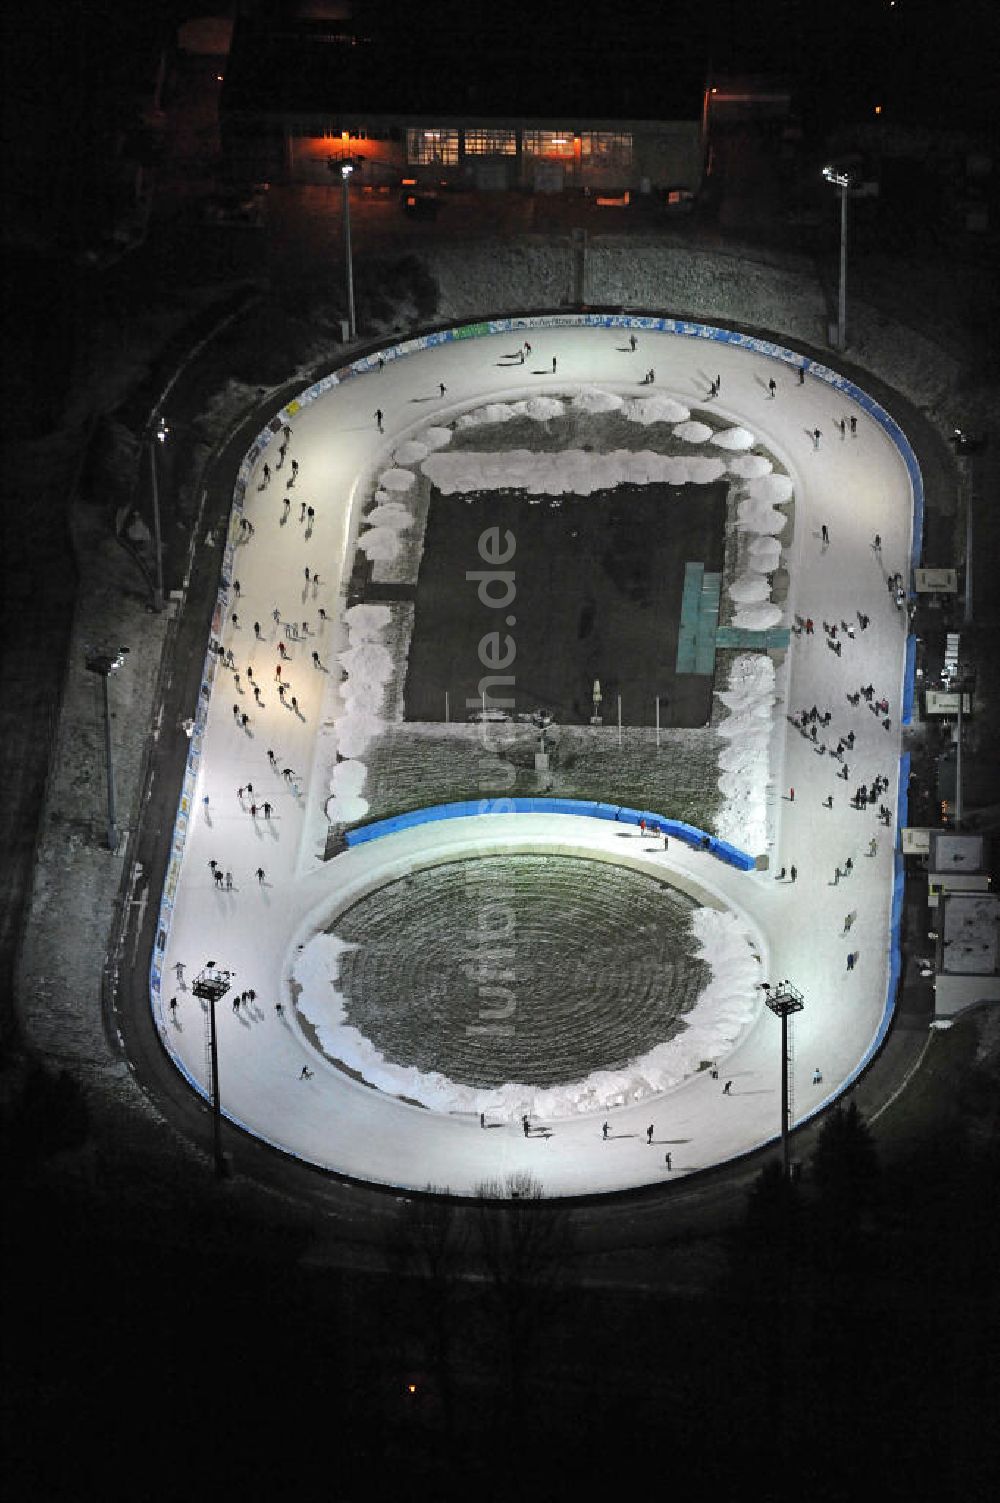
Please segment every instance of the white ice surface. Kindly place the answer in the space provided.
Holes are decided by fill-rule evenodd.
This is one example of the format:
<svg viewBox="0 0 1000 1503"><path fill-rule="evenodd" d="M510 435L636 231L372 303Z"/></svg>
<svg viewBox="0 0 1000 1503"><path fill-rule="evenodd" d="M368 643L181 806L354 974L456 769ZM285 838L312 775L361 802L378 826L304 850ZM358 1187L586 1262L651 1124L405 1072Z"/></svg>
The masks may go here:
<svg viewBox="0 0 1000 1503"><path fill-rule="evenodd" d="M559 378L496 364L510 336L455 341L387 363L383 372L344 382L294 416L291 452L318 510L313 534L280 523L277 477L259 493L260 469L246 490L255 537L238 548L244 619L310 619L314 635L287 645L298 716L270 688L281 629L268 627L263 643L227 624L225 642L266 686L259 710L224 671L212 691L192 821L176 887L157 1022L166 1046L189 1076L206 1088L205 1015L171 968L180 960L191 978L210 955L234 969L237 987L258 992L254 1016L219 1010L223 1110L246 1127L304 1159L361 1177L418 1189L430 1182L467 1193L484 1179L527 1169L553 1194L594 1193L663 1177L662 1153L646 1148L645 1126L655 1123L655 1141L674 1140L674 1175L704 1168L773 1137L779 1126L779 1055L775 1019L762 1009L720 1061L731 1097L703 1071L641 1104L608 1110L614 1140L602 1145L599 1113L553 1119L548 1138L525 1138L515 1125L481 1133L477 1118L422 1110L353 1082L315 1053L296 1021L289 978L306 946L351 894L433 858L494 851L501 840L667 868L703 902L732 906L760 938L765 979L791 978L807 1001L795 1024L794 1100L797 1118L807 1114L852 1073L876 1033L885 1003L892 876L892 845L873 815L849 808L849 789L881 772L891 780L884 801L895 807L905 623L885 591L885 573L907 568L912 506L908 476L892 444L862 408L812 376L776 404L761 395L775 363L750 349L711 345L724 396L712 408L721 422L746 427L789 474L795 525L785 525L766 494L757 501L781 526L791 591L786 610L833 621L865 611L871 624L835 656L819 637L793 637L769 734L749 704L732 707L743 728L722 739L731 840L767 850L772 872L741 874L701 852L630 836L603 822L556 816L496 816L421 827L319 863L330 779L324 727L335 727L339 755L356 760L375 717L361 705L345 717L337 675L315 672L308 658L314 647L331 663L359 639L338 616L341 581L350 570L351 504L359 476L380 474L407 441L447 449L456 418L465 410L541 399L562 404L584 387L636 385L644 363L671 374L664 397L688 411L704 402L705 341L643 331L641 357L622 352L620 331L561 326L530 330L543 365L558 357ZM856 732L849 783L783 717L813 702L833 713L829 737ZM809 433L829 426L831 413L857 417L857 438L814 452ZM890 730L845 695L869 680L893 705ZM272 801L274 817L254 823L234 791L249 780ZM209 857L234 872L233 892L214 890ZM846 973L845 913L857 912L850 939L860 962ZM752 481L754 472L735 468L756 455L725 455L727 470ZM234 699L253 716L246 734L232 720ZM320 569L323 586L303 588L303 565ZM852 877L834 886L833 871L851 854ZM794 863L799 881L775 881L776 868ZM386 415L384 436L371 421L376 401ZM362 631L370 606L346 613ZM760 766L769 766L775 784L760 791ZM883 538L880 558L868 546L876 529ZM175 992L180 1004L172 1021L164 1003ZM820 522L828 524L833 542L821 548ZM870 835L878 835L877 856L866 857ZM810 1085L815 1066L823 1068L824 1085ZM269 767L266 749L275 749L280 770ZM442 381L448 395L426 400ZM641 403L659 401L662 382Z"/></svg>

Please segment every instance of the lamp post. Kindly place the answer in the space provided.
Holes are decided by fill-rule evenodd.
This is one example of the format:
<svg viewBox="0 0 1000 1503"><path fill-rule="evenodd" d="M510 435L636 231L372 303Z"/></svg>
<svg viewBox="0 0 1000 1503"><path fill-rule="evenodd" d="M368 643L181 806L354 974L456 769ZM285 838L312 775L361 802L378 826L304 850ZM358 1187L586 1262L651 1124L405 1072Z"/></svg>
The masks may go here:
<svg viewBox="0 0 1000 1503"><path fill-rule="evenodd" d="M149 446L155 550L156 556L156 577L154 589L154 609L158 612L162 611L164 604L162 549L158 486L158 477L156 453L156 442L162 445L170 431L162 417L154 413L156 420L156 428L152 429Z"/></svg>
<svg viewBox="0 0 1000 1503"><path fill-rule="evenodd" d="M108 849L114 853L118 849L118 833L116 821L116 809L108 682L110 674L121 666L129 649L122 645L114 656L107 652L88 650L85 657L86 668L100 677L102 681L106 760Z"/></svg>
<svg viewBox="0 0 1000 1503"><path fill-rule="evenodd" d="M352 340L356 337L356 329L351 238L349 181L353 168L352 164L344 163L341 167L343 194L343 209L344 233L349 335Z"/></svg>
<svg viewBox="0 0 1000 1503"><path fill-rule="evenodd" d="M210 1082L213 1120L213 1156L216 1175L221 1179L227 1176L229 1167L222 1149L221 1128L221 1103L219 1085L218 1042L216 1016L216 1004L230 989L233 973L218 967L214 960L207 962L203 970L196 978L192 988L192 994L209 1005Z"/></svg>
<svg viewBox="0 0 1000 1503"><path fill-rule="evenodd" d="M987 447L988 436L974 436L956 427L951 438L957 455L967 459L968 464L964 474L965 521L965 576L963 621L967 627L973 624L973 508L978 488L979 474L975 457Z"/></svg>
<svg viewBox="0 0 1000 1503"><path fill-rule="evenodd" d="M849 190L853 184L852 174L846 171L840 172L830 165L823 168L823 178L841 188L841 224L837 339L835 347L842 352L846 347L846 290L847 268L847 202Z"/></svg>
<svg viewBox="0 0 1000 1503"><path fill-rule="evenodd" d="M767 1007L781 1019L781 1130L783 1173L787 1180L790 1176L790 1156L789 1137L791 1122L789 1079L788 1019L793 1014L802 1010L804 1003L801 993L787 981L782 981L777 987L769 988L765 994Z"/></svg>

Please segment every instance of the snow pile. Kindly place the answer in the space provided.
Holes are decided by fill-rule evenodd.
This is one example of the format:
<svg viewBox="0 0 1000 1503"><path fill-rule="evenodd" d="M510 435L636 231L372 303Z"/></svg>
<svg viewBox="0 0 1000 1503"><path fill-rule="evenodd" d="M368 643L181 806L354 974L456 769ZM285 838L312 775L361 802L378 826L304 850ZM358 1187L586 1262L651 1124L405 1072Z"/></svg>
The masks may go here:
<svg viewBox="0 0 1000 1503"><path fill-rule="evenodd" d="M566 409L565 404L561 399L544 396L507 403L491 403L462 415L456 422L457 429L478 427L495 423L503 424L521 416L540 423L563 415Z"/></svg>
<svg viewBox="0 0 1000 1503"><path fill-rule="evenodd" d="M369 741L383 730L385 723L381 716L385 695L385 688L393 673L391 653L381 641L392 620L389 606L359 604L345 611L343 620L348 629L348 648L338 656L347 677L341 691L344 708L336 723L337 750L342 758L355 759L363 753ZM387 528L372 531L371 537L379 530L396 540L398 535Z"/></svg>
<svg viewBox="0 0 1000 1503"><path fill-rule="evenodd" d="M334 985L339 972L341 955L357 947L334 935L316 934L297 952L292 978L296 1009L312 1025L321 1047L329 1054L336 1056L336 1031L343 1014L342 1004Z"/></svg>
<svg viewBox="0 0 1000 1503"><path fill-rule="evenodd" d="M333 768L329 782L330 797L326 800L325 811L327 819L333 824L348 824L363 818L369 808L369 802L360 796L367 776L367 769L362 762L352 760L337 763Z"/></svg>
<svg viewBox="0 0 1000 1503"><path fill-rule="evenodd" d="M391 619L390 606L374 604L358 604L344 611L343 620L349 631L351 645L362 642L379 642Z"/></svg>
<svg viewBox="0 0 1000 1503"><path fill-rule="evenodd" d="M741 654L733 661L726 690L714 691L730 713L718 726L718 734L726 744L719 754L720 775L717 784L726 802L714 821L717 834L754 855L762 853L767 846L767 790L770 778L769 751L775 701L775 671L773 662L765 654Z"/></svg>
<svg viewBox="0 0 1000 1503"><path fill-rule="evenodd" d="M714 434L711 440L712 444L724 449L732 451L740 451L749 450L756 440L754 435L748 430L742 427L734 426Z"/></svg>
<svg viewBox="0 0 1000 1503"><path fill-rule="evenodd" d="M782 618L782 609L769 601L747 604L740 607L735 613L732 625L738 629L752 631L764 631L778 625Z"/></svg>
<svg viewBox="0 0 1000 1503"><path fill-rule="evenodd" d="M776 535L782 532L787 522L787 518L767 503L745 496L739 501L737 509L737 526L739 530L761 535Z"/></svg>
<svg viewBox="0 0 1000 1503"><path fill-rule="evenodd" d="M392 673L392 658L388 649L379 642L362 641L339 654L338 660L348 675L348 682L344 691L345 695L363 695L372 701L376 700Z"/></svg>
<svg viewBox="0 0 1000 1503"><path fill-rule="evenodd" d="M526 402L514 404L519 412L523 407L523 415L535 421L546 421L562 415L564 411L564 404L560 399L546 396L529 398Z"/></svg>
<svg viewBox="0 0 1000 1503"><path fill-rule="evenodd" d="M512 420L516 416L515 407L519 404L491 403L461 415L457 420L455 425L457 430L480 426L505 423Z"/></svg>
<svg viewBox="0 0 1000 1503"><path fill-rule="evenodd" d="M653 396L631 399L624 404L624 414L628 420L646 426L656 423L676 424L686 421L690 416L690 409L673 399L665 396Z"/></svg>
<svg viewBox="0 0 1000 1503"><path fill-rule="evenodd" d="M407 492L413 487L416 478L413 472L407 469L393 468L383 473L379 478L379 485L382 490L395 494L401 494Z"/></svg>
<svg viewBox="0 0 1000 1503"><path fill-rule="evenodd" d="M704 443L712 437L713 431L708 425L696 420L689 420L678 423L673 429L674 436L685 442L692 444Z"/></svg>
<svg viewBox="0 0 1000 1503"><path fill-rule="evenodd" d="M570 405L574 410L589 413L601 413L623 409L624 404L623 399L615 394L595 388L586 388L574 396Z"/></svg>
<svg viewBox="0 0 1000 1503"><path fill-rule="evenodd" d="M391 527L377 527L361 533L358 540L358 546L372 562L388 562L393 560L399 552L400 543L398 530Z"/></svg>
<svg viewBox="0 0 1000 1503"><path fill-rule="evenodd" d="M753 604L768 601L770 597L770 588L766 579L762 574L747 572L737 577L728 588L729 598L740 604Z"/></svg>
<svg viewBox="0 0 1000 1503"><path fill-rule="evenodd" d="M684 458L643 451L617 450L603 455L575 449L541 452L518 450L491 452L460 451L431 455L421 466L423 472L443 494L470 494L494 490L521 490L534 495L587 495L623 484L663 483L678 486L688 483L708 484L725 474L725 464L716 458Z"/></svg>
<svg viewBox="0 0 1000 1503"><path fill-rule="evenodd" d="M416 475L409 469L393 468L381 474L376 495L376 505L372 512L362 519L366 530L360 531L357 545L371 562L391 562L400 550L399 532L409 526L412 519L408 511L397 498L411 489L416 481ZM426 455L426 446L422 446Z"/></svg>
<svg viewBox="0 0 1000 1503"><path fill-rule="evenodd" d="M372 527L386 527L398 530L404 530L412 524L412 515L406 507L396 500L390 500L376 505L364 518L365 524Z"/></svg>
<svg viewBox="0 0 1000 1503"><path fill-rule="evenodd" d="M424 430L421 435L421 441L431 450L437 450L450 444L452 437L452 431L448 428L433 426Z"/></svg>
<svg viewBox="0 0 1000 1503"><path fill-rule="evenodd" d="M726 466L720 458L706 456L702 457L696 456L681 462L686 464L689 481L695 484L710 484L721 478L726 472Z"/></svg>
<svg viewBox="0 0 1000 1503"><path fill-rule="evenodd" d="M740 454L729 462L728 468L731 473L745 479L755 479L771 473L773 466L771 461L763 455L755 454Z"/></svg>
<svg viewBox="0 0 1000 1503"><path fill-rule="evenodd" d="M430 451L428 444L417 440L407 440L396 450L393 456L394 465L402 467L417 464L425 458Z"/></svg>
<svg viewBox="0 0 1000 1503"><path fill-rule="evenodd" d="M296 956L293 979L298 988L296 1009L310 1022L325 1053L358 1073L372 1086L387 1093L416 1100L429 1109L445 1113L489 1113L493 1119L517 1121L524 1112L546 1121L627 1105L669 1089L699 1071L706 1061L716 1060L737 1041L743 1029L755 1019L760 1006L760 967L746 929L731 912L700 908L691 916L699 957L708 964L712 976L676 1036L616 1071L598 1071L580 1080L543 1090L517 1082L481 1089L456 1083L439 1072L425 1072L391 1062L357 1029L345 1022L343 999L338 990L341 954L356 947L326 933L316 934Z"/></svg>
<svg viewBox="0 0 1000 1503"><path fill-rule="evenodd" d="M748 481L745 490L745 495L753 501L773 505L778 505L786 503L791 500L793 493L792 481L788 476L770 473Z"/></svg>
<svg viewBox="0 0 1000 1503"><path fill-rule="evenodd" d="M781 545L776 537L765 535L753 537L748 549L748 558L751 567L762 572L771 572L779 563L781 551Z"/></svg>
<svg viewBox="0 0 1000 1503"><path fill-rule="evenodd" d="M787 476L770 473L748 480L737 508L737 527L741 530L757 534L767 534L776 535L783 531L788 519L775 508L791 500L793 492L792 482Z"/></svg>

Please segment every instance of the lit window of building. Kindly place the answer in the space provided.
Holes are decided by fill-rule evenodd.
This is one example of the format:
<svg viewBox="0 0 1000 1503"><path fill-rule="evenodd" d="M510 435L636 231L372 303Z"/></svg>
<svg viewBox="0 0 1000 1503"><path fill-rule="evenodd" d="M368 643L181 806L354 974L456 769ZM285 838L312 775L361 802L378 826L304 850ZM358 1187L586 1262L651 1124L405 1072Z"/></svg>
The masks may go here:
<svg viewBox="0 0 1000 1503"><path fill-rule="evenodd" d="M491 129L473 128L465 130L464 137L466 155L483 156L516 156L516 132L512 129L495 128Z"/></svg>
<svg viewBox="0 0 1000 1503"><path fill-rule="evenodd" d="M407 162L417 165L454 165L458 163L459 143L459 134L457 129L420 129L408 128L407 133Z"/></svg>
<svg viewBox="0 0 1000 1503"><path fill-rule="evenodd" d="M524 130L522 140L523 150L526 155L559 159L572 159L574 155L574 140L572 132L552 130Z"/></svg>
<svg viewBox="0 0 1000 1503"><path fill-rule="evenodd" d="M627 167L631 165L632 157L632 132L602 131L584 131L581 135L581 158L595 166L600 165Z"/></svg>

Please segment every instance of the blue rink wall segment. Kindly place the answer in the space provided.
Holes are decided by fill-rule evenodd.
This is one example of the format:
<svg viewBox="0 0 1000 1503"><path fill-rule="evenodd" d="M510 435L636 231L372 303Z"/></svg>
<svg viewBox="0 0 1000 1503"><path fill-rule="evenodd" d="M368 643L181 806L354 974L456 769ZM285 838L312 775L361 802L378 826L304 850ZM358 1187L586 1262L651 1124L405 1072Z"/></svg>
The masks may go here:
<svg viewBox="0 0 1000 1503"><path fill-rule="evenodd" d="M523 813L569 815L607 820L637 827L643 820L650 833L674 838L691 847L701 849L736 869L747 871L755 869L756 858L728 843L685 823L667 818L654 811L643 811L600 802L545 797L521 797L506 799L485 799L450 803L412 811L361 826L347 832L345 840L348 847L354 847L422 825L452 819Z"/></svg>
<svg viewBox="0 0 1000 1503"><path fill-rule="evenodd" d="M916 650L917 640L914 635L908 635L906 644L901 717L901 725L906 726L912 725L915 691Z"/></svg>

